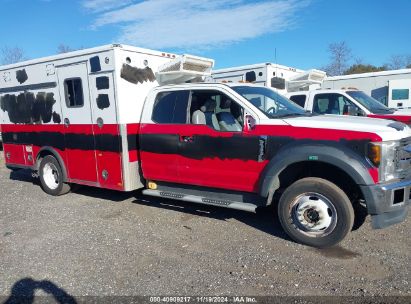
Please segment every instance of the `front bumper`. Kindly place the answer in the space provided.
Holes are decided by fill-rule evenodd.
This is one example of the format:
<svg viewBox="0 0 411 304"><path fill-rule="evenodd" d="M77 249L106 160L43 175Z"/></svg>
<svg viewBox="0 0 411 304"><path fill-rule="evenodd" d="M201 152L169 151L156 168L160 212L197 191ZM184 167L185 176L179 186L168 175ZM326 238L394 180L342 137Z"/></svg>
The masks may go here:
<svg viewBox="0 0 411 304"><path fill-rule="evenodd" d="M401 181L382 185L360 186L366 202L368 214L371 214L372 224L373 229L379 229L387 227L394 224L402 222L407 216L410 203L410 198L411 180L405 180Z"/></svg>

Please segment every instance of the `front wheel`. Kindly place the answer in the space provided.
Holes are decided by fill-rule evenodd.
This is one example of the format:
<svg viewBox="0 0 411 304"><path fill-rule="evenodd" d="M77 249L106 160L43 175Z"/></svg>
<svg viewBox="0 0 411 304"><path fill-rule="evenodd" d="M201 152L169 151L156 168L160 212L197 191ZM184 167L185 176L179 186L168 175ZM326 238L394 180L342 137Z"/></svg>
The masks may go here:
<svg viewBox="0 0 411 304"><path fill-rule="evenodd" d="M300 243L319 248L328 247L332 246L340 242L346 236L353 226L354 218L354 213L352 205L348 197L339 187L325 179L309 177L297 181L290 185L284 192L280 199L278 206L278 215L282 226L286 233L294 240Z"/></svg>
<svg viewBox="0 0 411 304"><path fill-rule="evenodd" d="M63 175L61 167L56 158L50 155L46 155L41 161L39 168L39 176L42 188L45 192L53 196L57 196L68 193L70 190L70 184L64 183L63 179Z"/></svg>

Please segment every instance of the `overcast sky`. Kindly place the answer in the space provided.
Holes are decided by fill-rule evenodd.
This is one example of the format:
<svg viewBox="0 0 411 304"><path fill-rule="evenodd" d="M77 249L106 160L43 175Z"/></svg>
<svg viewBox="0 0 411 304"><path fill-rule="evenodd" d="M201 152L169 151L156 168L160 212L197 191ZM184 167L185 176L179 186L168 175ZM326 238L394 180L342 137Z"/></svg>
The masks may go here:
<svg viewBox="0 0 411 304"><path fill-rule="evenodd" d="M192 1L186 0L148 0L144 1L124 0L0 0L2 15L0 19L0 46L17 46L23 49L27 57L35 58L56 53L58 44L62 43L74 48L97 46L115 42L179 53L191 53L216 59L216 67L225 67L263 62L274 62L304 69L322 67L328 62L327 45L332 42L346 41L356 57L367 63L382 65L394 54L411 54L411 0L281 0L277 1L213 0Z"/></svg>

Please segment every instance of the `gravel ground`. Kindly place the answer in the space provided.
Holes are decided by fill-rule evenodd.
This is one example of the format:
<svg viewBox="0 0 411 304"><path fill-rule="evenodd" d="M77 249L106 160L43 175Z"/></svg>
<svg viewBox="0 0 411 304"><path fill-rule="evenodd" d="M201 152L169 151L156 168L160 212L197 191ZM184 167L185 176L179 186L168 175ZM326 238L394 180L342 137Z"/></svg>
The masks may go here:
<svg viewBox="0 0 411 304"><path fill-rule="evenodd" d="M47 289L53 288L74 297L88 295L267 295L321 296L334 295L359 296L411 296L410 217L403 223L383 230L371 230L368 217L363 225L351 233L339 246L322 251L297 244L288 239L275 219L273 211L266 208L255 214L213 207L205 207L181 202L145 197L138 193L124 193L84 187L62 197L52 197L45 194L27 171L11 172L4 167L3 153L1 151L0 168L1 205L0 210L0 296L8 296L31 288L40 290L36 294L47 293Z"/></svg>

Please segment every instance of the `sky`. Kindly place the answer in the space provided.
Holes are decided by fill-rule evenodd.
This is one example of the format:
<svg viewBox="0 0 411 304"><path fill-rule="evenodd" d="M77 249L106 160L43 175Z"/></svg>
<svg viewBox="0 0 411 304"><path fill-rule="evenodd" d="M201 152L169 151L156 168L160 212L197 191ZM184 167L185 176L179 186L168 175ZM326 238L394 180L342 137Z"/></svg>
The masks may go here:
<svg viewBox="0 0 411 304"><path fill-rule="evenodd" d="M391 55L411 55L411 0L259 0L255 1L239 0L204 0L200 1L182 0L0 0L0 47L18 47L22 49L29 60L55 54L59 44L64 44L74 49L91 47L113 43L120 43L180 54L186 53L213 58L219 68L266 62L273 62L302 69L319 68L324 67L329 61L328 47L330 43L345 41L352 50L353 56L366 64L381 65L388 62Z"/></svg>

